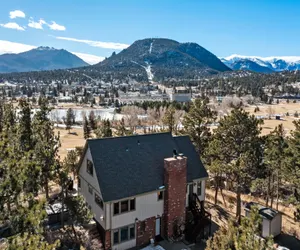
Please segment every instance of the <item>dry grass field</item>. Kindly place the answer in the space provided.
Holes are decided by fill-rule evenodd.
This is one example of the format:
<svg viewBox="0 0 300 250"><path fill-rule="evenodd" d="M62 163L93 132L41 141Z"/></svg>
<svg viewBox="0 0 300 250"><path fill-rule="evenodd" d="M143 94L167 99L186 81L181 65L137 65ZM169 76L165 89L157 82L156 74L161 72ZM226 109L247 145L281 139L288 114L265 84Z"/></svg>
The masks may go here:
<svg viewBox="0 0 300 250"><path fill-rule="evenodd" d="M252 114L256 116L261 116L265 117L264 122L262 126L262 134L265 135L271 132L274 128L280 124L284 124L283 125L286 132L286 135L289 135L292 129L293 130L294 128L293 121L297 119L294 115L296 111L300 114L300 103L290 103L282 102L282 103L270 105L262 105L254 106L256 105L250 106L245 108L245 110ZM269 120L268 117L271 112L274 115L280 115L282 119L278 120L276 120L274 116L270 119ZM259 111L255 113L254 112L255 107L259 107ZM289 113L289 116L286 116L287 113Z"/></svg>
<svg viewBox="0 0 300 250"><path fill-rule="evenodd" d="M218 198L218 205L223 209L224 213L216 213L216 210L213 209L209 211L213 214L212 215L214 222L221 226L226 226L229 218L234 218L236 208L235 204L236 204L236 194L227 190L223 190L224 200L220 192L219 191ZM300 239L300 223L295 222L293 212L294 214L294 208L285 206L279 203L278 209L282 214L282 231L287 234L292 235ZM248 195L242 195L242 203L253 201L261 204L265 204L265 201L263 199L255 197ZM209 202L214 203L214 190L207 188L206 191L206 198ZM242 215L244 215L244 209L242 209ZM274 207L276 207L276 202L274 202Z"/></svg>
<svg viewBox="0 0 300 250"><path fill-rule="evenodd" d="M77 146L84 146L85 142L85 140L83 136L83 129L81 128L74 128L72 129L70 134L67 132L69 131L63 128L55 128L55 133L57 134L59 133L60 134L60 138L61 146L59 150L59 155L61 160L63 160L67 154L68 150L73 149Z"/></svg>

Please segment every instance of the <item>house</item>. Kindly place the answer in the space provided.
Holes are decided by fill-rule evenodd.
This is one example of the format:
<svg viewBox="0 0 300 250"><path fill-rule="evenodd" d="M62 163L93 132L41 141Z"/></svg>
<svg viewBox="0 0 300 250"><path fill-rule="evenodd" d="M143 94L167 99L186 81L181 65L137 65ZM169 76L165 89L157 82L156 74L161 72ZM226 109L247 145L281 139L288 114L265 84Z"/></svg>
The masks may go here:
<svg viewBox="0 0 300 250"><path fill-rule="evenodd" d="M186 211L194 216L193 228L188 228L195 238L205 226L204 219L205 212L203 206L205 195L205 183L208 175L195 149L188 136L173 137L170 133L160 133L158 134L151 134L87 140L80 162L78 189L85 199L86 203L93 213L101 234L105 249L121 250L149 244L150 239L163 237L167 239L172 238L176 234L175 227L180 228L186 224Z"/></svg>
<svg viewBox="0 0 300 250"><path fill-rule="evenodd" d="M250 211L252 206L256 206L258 207L259 215L260 215L262 219L261 230L261 236L265 238L271 236L275 237L281 233L282 221L282 214L278 211L271 208L266 207L254 202L250 202L245 205L245 215L248 217L250 215Z"/></svg>

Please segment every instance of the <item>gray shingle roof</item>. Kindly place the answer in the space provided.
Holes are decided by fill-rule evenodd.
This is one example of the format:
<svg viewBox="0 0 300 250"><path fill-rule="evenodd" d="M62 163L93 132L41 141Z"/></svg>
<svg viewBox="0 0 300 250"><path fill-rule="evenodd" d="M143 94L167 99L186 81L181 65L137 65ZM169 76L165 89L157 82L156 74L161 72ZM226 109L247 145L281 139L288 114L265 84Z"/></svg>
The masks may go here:
<svg viewBox="0 0 300 250"><path fill-rule="evenodd" d="M258 209L260 215L264 218L269 219L267 220L271 220L279 213L278 211L268 207L266 207L254 202L250 202L245 205L245 209L250 210L252 206L256 206Z"/></svg>
<svg viewBox="0 0 300 250"><path fill-rule="evenodd" d="M153 134L97 139L91 139L87 141L88 146L90 149L101 192L105 202L110 201L117 200L128 197L157 190L164 185L164 159L173 156L174 148L178 153L182 153L188 158L187 175L187 181L190 182L193 180L209 176L208 175L197 153L188 136L172 137L171 133L161 133L157 134Z"/></svg>

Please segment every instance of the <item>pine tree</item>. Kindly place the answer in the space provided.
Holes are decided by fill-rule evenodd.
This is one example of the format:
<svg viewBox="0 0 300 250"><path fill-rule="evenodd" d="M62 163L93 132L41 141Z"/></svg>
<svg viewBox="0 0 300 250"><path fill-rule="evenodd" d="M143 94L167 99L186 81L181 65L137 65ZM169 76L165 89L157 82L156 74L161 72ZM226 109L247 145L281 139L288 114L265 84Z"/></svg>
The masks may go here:
<svg viewBox="0 0 300 250"><path fill-rule="evenodd" d="M86 139L90 138L90 134L91 130L86 116L84 118L83 128L84 134L84 139Z"/></svg>
<svg viewBox="0 0 300 250"><path fill-rule="evenodd" d="M294 215L296 221L300 222L300 121L298 120L293 122L295 126L295 130L291 132L291 137L289 137L288 142L288 149L287 147L286 152L285 175L286 179L284 180L291 184L292 189L293 191L293 195L290 200L295 206L296 208Z"/></svg>
<svg viewBox="0 0 300 250"><path fill-rule="evenodd" d="M110 122L109 120L104 120L103 122L102 120L100 127L97 128L95 132L97 138L112 137L112 132Z"/></svg>
<svg viewBox="0 0 300 250"><path fill-rule="evenodd" d="M118 124L116 128L116 136L124 136L129 135L131 134L129 129L128 131L125 126L125 122L123 118L118 122Z"/></svg>
<svg viewBox="0 0 300 250"><path fill-rule="evenodd" d="M69 134L70 132L70 131L72 128L73 123L75 115L74 116L74 112L73 109L69 108L67 111L65 120L64 121L64 122L66 126L66 130L69 130Z"/></svg>
<svg viewBox="0 0 300 250"><path fill-rule="evenodd" d="M89 114L89 123L92 130L95 130L97 126L96 125L96 121L94 111L91 111Z"/></svg>
<svg viewBox="0 0 300 250"><path fill-rule="evenodd" d="M175 129L175 111L176 111L174 107L173 106L169 106L166 111L162 119L164 126L167 126L167 130L172 134Z"/></svg>
<svg viewBox="0 0 300 250"><path fill-rule="evenodd" d="M185 115L183 120L184 132L189 135L197 150L202 157L208 144L211 134L209 125L216 120L216 112L212 111L208 106L208 99L200 100L202 99L196 99L190 108L188 113Z"/></svg>
<svg viewBox="0 0 300 250"><path fill-rule="evenodd" d="M41 102L40 110L36 112L36 113L33 119L33 123L34 139L36 143L34 151L35 151L35 159L39 162L40 166L41 176L41 183L45 190L47 200L49 197L49 189L48 185L50 181L54 178L54 171L57 166L58 162L58 150L60 145L59 138L59 134L57 137L54 133L53 125L49 118L50 109L47 106L48 103L46 99L43 99Z"/></svg>
<svg viewBox="0 0 300 250"><path fill-rule="evenodd" d="M248 113L241 109L234 109L229 116L222 118L219 122L219 126L215 130L211 141L216 145L214 154L219 156L223 166L223 170L229 180L235 184L235 188L237 201L236 213L237 221L240 221L241 215L241 194L243 187L246 187L250 185L251 177L251 171L257 168L262 161L261 139L259 138L260 130L258 126L261 122L254 117L249 115Z"/></svg>
<svg viewBox="0 0 300 250"><path fill-rule="evenodd" d="M75 180L76 176L78 171L77 160L78 159L77 154L75 150L72 150L68 151L67 155L64 161L65 165L66 165L67 169L68 172L72 172L73 174L73 180Z"/></svg>
<svg viewBox="0 0 300 250"><path fill-rule="evenodd" d="M34 147L32 139L32 134L31 115L31 108L28 102L24 99L20 99L19 104L20 110L20 114L18 127L18 131L21 147L23 151L27 151L31 149Z"/></svg>
<svg viewBox="0 0 300 250"><path fill-rule="evenodd" d="M70 216L70 221L73 232L73 233L77 242L82 244L78 238L75 228L75 224L85 224L89 223L92 218L92 214L91 212L87 206L84 199L81 195L76 195L78 196L68 196L66 199L66 206L68 207Z"/></svg>
<svg viewBox="0 0 300 250"><path fill-rule="evenodd" d="M221 227L214 235L214 237L208 240L206 250L226 250L230 249L243 250L263 250L272 249L274 244L272 238L263 239L259 237L260 233L260 225L262 221L257 208L252 208L250 212L250 216L243 218L241 224L237 225L232 221L229 222L228 228Z"/></svg>
<svg viewBox="0 0 300 250"><path fill-rule="evenodd" d="M58 239L54 244L49 244L44 238L41 234L32 234L26 233L22 235L13 236L9 241L8 246L4 249L11 250L34 250L38 249L41 250L52 250L57 249L60 245L60 243Z"/></svg>
<svg viewBox="0 0 300 250"><path fill-rule="evenodd" d="M282 177L283 171L283 164L285 160L285 154L284 152L287 147L286 141L284 137L284 129L281 123L280 125L273 130L266 138L265 148L264 153L264 160L266 167L266 177L265 179L267 183L267 192L266 207L270 198L271 201L270 206L273 207L273 201L276 194L277 200L277 208L278 210L279 189Z"/></svg>

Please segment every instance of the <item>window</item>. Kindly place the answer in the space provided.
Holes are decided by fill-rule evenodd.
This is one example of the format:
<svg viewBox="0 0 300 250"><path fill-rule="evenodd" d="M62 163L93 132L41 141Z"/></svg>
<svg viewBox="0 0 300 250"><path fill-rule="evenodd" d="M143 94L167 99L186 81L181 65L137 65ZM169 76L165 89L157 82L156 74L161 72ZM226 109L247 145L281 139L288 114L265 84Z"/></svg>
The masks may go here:
<svg viewBox="0 0 300 250"><path fill-rule="evenodd" d="M136 207L135 198L134 199L126 200L114 203L114 215L117 215L121 213L125 213L130 211L134 211Z"/></svg>
<svg viewBox="0 0 300 250"><path fill-rule="evenodd" d="M114 215L120 214L119 213L119 202L115 203L114 204Z"/></svg>
<svg viewBox="0 0 300 250"><path fill-rule="evenodd" d="M118 244L119 242L119 230L115 230L113 236L113 242L114 244Z"/></svg>
<svg viewBox="0 0 300 250"><path fill-rule="evenodd" d="M93 163L89 160L87 160L87 172L91 175L93 176Z"/></svg>
<svg viewBox="0 0 300 250"><path fill-rule="evenodd" d="M128 204L128 200L124 201L121 201L121 213L128 212L129 210Z"/></svg>
<svg viewBox="0 0 300 250"><path fill-rule="evenodd" d="M129 239L128 228L129 227L124 227L122 228L121 229L121 240L119 241L123 242L128 240Z"/></svg>
<svg viewBox="0 0 300 250"><path fill-rule="evenodd" d="M135 237L135 229L134 225L133 225L129 227L129 237L130 239L134 239Z"/></svg>
<svg viewBox="0 0 300 250"><path fill-rule="evenodd" d="M103 207L103 202L99 195L98 196L95 192L95 200L96 204L100 206L102 209Z"/></svg>
<svg viewBox="0 0 300 250"><path fill-rule="evenodd" d="M88 185L88 192L91 194L93 194L93 190L92 186Z"/></svg>
<svg viewBox="0 0 300 250"><path fill-rule="evenodd" d="M114 245L117 244L130 240L135 239L135 225L129 225L113 231L113 243Z"/></svg>
<svg viewBox="0 0 300 250"><path fill-rule="evenodd" d="M163 200L163 191L159 191L161 192L158 192L158 200Z"/></svg>
<svg viewBox="0 0 300 250"><path fill-rule="evenodd" d="M78 188L81 188L81 180L79 176L78 179Z"/></svg>
<svg viewBox="0 0 300 250"><path fill-rule="evenodd" d="M197 194L199 197L202 193L202 182L200 181L201 182L197 182Z"/></svg>
<svg viewBox="0 0 300 250"><path fill-rule="evenodd" d="M135 199L136 198L130 200L130 211L131 211L135 210Z"/></svg>

